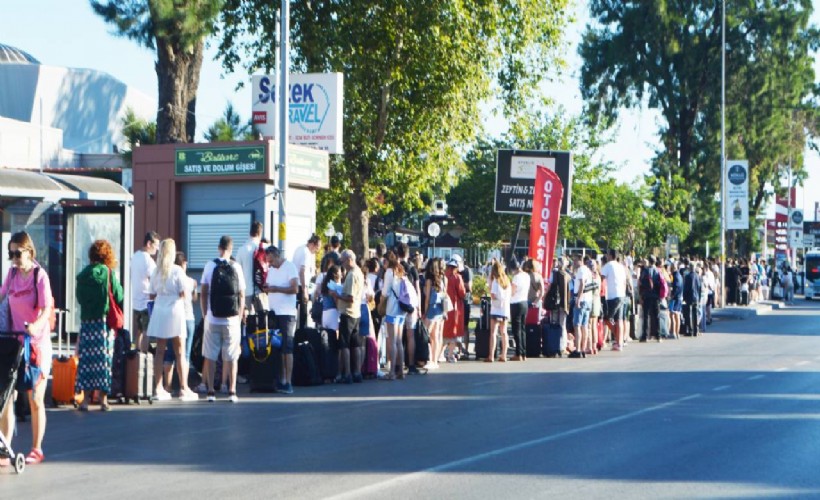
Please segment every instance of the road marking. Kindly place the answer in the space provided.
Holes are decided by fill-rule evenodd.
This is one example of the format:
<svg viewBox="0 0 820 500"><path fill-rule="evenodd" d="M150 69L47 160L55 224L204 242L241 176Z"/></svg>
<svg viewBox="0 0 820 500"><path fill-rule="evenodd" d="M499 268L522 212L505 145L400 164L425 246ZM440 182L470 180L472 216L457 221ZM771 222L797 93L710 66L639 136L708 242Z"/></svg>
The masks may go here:
<svg viewBox="0 0 820 500"><path fill-rule="evenodd" d="M59 458L73 455L84 454L89 452L93 452L106 449L116 448L119 446L113 445L104 445L106 446L101 446L79 449L63 452L59 453L49 454L49 458Z"/></svg>
<svg viewBox="0 0 820 500"><path fill-rule="evenodd" d="M416 472L405 474L340 494L329 498L335 500L360 497L367 494L373 494L381 490L422 478L428 475L458 468L491 458L576 435L631 419L635 417L667 408L703 396L698 393L635 411L585 426L500 448L442 464Z"/></svg>
<svg viewBox="0 0 820 500"><path fill-rule="evenodd" d="M752 381L761 379L765 377L765 375L761 374L759 374L757 375L752 376L746 379L749 381Z"/></svg>
<svg viewBox="0 0 820 500"><path fill-rule="evenodd" d="M730 385L722 385L724 386L719 386L712 389L712 391L723 391L730 388L732 386Z"/></svg>

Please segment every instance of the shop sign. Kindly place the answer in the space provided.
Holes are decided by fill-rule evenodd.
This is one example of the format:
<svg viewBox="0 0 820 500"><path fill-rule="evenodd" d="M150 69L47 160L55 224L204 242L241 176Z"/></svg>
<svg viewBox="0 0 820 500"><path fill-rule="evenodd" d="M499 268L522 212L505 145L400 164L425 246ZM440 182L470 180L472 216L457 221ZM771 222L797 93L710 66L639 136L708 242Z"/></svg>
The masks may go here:
<svg viewBox="0 0 820 500"><path fill-rule="evenodd" d="M175 151L175 176L220 176L253 175L265 174L267 164L264 146L237 146L199 149L181 148Z"/></svg>

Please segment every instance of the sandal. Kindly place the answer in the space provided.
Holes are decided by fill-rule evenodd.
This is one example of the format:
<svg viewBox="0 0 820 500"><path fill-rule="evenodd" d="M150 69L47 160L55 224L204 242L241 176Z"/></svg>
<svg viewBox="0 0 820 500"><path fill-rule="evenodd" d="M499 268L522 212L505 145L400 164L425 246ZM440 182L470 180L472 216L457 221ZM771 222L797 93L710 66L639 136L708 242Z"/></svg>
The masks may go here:
<svg viewBox="0 0 820 500"><path fill-rule="evenodd" d="M7 467L11 466L11 460L8 458L0 458L0 467Z"/></svg>
<svg viewBox="0 0 820 500"><path fill-rule="evenodd" d="M32 449L26 458L25 461L27 465L38 464L44 460L44 456L41 449Z"/></svg>

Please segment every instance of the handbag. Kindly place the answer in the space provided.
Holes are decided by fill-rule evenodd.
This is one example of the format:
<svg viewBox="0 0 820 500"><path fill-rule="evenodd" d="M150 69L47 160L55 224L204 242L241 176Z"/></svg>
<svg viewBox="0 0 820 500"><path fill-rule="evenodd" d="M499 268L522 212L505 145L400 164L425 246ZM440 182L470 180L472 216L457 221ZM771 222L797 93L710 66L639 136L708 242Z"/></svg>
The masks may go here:
<svg viewBox="0 0 820 500"><path fill-rule="evenodd" d="M444 293L443 302L443 311L445 315L450 313L451 312L455 309L454 305L451 299L448 294Z"/></svg>
<svg viewBox="0 0 820 500"><path fill-rule="evenodd" d="M386 315L387 301L387 297L384 295L382 295L377 307L377 314L381 317L385 317Z"/></svg>
<svg viewBox="0 0 820 500"><path fill-rule="evenodd" d="M23 371L21 379L18 383L18 389L23 390L32 390L42 378L42 371L39 366L37 350L31 344L31 338L27 333L24 337L24 347L23 362L21 366Z"/></svg>
<svg viewBox="0 0 820 500"><path fill-rule="evenodd" d="M114 297L112 287L112 279L111 277L112 273L109 269L108 282L108 287L109 307L106 321L108 328L118 331L124 327L124 321L123 312L117 303Z"/></svg>

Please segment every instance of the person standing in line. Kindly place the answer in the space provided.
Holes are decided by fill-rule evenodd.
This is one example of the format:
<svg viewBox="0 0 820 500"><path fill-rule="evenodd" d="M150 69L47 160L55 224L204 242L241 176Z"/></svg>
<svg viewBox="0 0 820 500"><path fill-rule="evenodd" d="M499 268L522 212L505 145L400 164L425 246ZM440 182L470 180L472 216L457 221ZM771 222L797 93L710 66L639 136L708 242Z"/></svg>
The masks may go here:
<svg viewBox="0 0 820 500"><path fill-rule="evenodd" d="M660 300L660 276L655 267L656 262L656 258L650 255L644 262L643 268L640 272L639 285L639 293L641 301L641 308L642 332L640 338L640 342L647 342L647 340L653 338L660 341L659 330Z"/></svg>
<svg viewBox="0 0 820 500"><path fill-rule="evenodd" d="M420 316L420 304L413 312L407 313L404 321L405 333L407 337L407 350L409 362L408 374L416 374L420 373L415 362L415 331L418 320ZM417 297L421 297L419 270L411 263L407 260L409 253L409 246L402 242L397 245L395 253L400 263L404 269L404 274L415 289Z"/></svg>
<svg viewBox="0 0 820 500"><path fill-rule="evenodd" d="M404 359L404 349L402 339L406 313L400 309L398 297L401 291L401 280L405 279L404 268L393 251L388 251L386 255L386 263L380 303L384 303L385 315L383 322L386 328L387 338L386 353L390 372L385 376L384 380L404 379L403 363Z"/></svg>
<svg viewBox="0 0 820 500"><path fill-rule="evenodd" d="M160 238L159 234L150 230L145 236L143 247L135 252L131 261L131 296L133 320L134 344L143 353L148 352L149 344L148 336L146 334L150 318L148 310L148 306L150 291L150 278L156 266L154 259L158 249Z"/></svg>
<svg viewBox="0 0 820 500"><path fill-rule="evenodd" d="M0 303L8 297L11 328L13 332L22 332L29 337L31 349L34 354L32 362L40 369L40 376L29 388L19 379L17 389L7 403L0 418L0 431L10 445L14 434L15 421L12 401L16 399L18 390L27 390L32 421L32 448L26 459L26 464L38 464L44 459L42 447L46 426L46 416L44 399L52 362L52 349L49 320L53 300L49 277L36 260L36 249L30 236L25 232L18 232L11 235L8 245L8 257L12 265L0 289ZM10 465L10 459L0 459L0 465Z"/></svg>
<svg viewBox="0 0 820 500"><path fill-rule="evenodd" d="M453 306L453 310L449 312L446 316L443 329L443 337L448 343L448 353L447 362L455 363L458 359L455 353L456 347L468 333L464 326L463 317L466 313L466 303L465 298L467 295L464 283L461 275L458 271L459 259L453 257L447 264L444 276L446 284L446 292ZM466 357L466 351L461 353L462 357ZM462 343L463 346L467 345Z"/></svg>
<svg viewBox="0 0 820 500"><path fill-rule="evenodd" d="M531 282L529 274L521 270L517 260L514 256L509 262L509 270L512 276L511 284L512 288L510 302L511 331L515 344L515 355L510 359L513 361L524 361L526 358L526 340L524 332L526 316L528 308L528 296Z"/></svg>
<svg viewBox="0 0 820 500"><path fill-rule="evenodd" d="M349 384L354 382L359 383L363 381L361 370L361 363L358 359L358 350L360 342L359 328L361 312L361 302L364 286L364 276L356 263L355 254L349 249L343 251L341 255L342 266L346 270L342 292L338 293L332 290L330 292L337 302L337 307L340 313L339 326L339 345L340 367L343 381Z"/></svg>
<svg viewBox="0 0 820 500"><path fill-rule="evenodd" d="M205 360L203 369L206 379L208 402L215 402L214 373L216 362L221 351L223 364L229 375L228 400L234 404L239 400L236 394L237 372L237 362L241 354L241 321L244 316L245 292L244 274L240 265L231 259L233 239L227 235L220 238L218 249L219 257L207 263L202 273L201 286L200 305L205 317L206 325L203 338L203 356Z"/></svg>
<svg viewBox="0 0 820 500"><path fill-rule="evenodd" d="M81 326L78 344L79 361L76 374L75 391L84 393L84 399L78 410L87 412L93 391L99 390L101 394L101 410L105 411L109 409L107 397L111 390L112 346L112 336L107 324L107 316L109 308L109 286L116 302L121 303L123 298L123 290L114 270L117 264L111 244L105 240L97 240L91 246L88 253L89 263L77 276L76 296L81 309Z"/></svg>
<svg viewBox="0 0 820 500"><path fill-rule="evenodd" d="M297 293L298 309L298 315L297 328L301 329L307 326L308 311L310 310L309 301L309 287L316 273L316 253L321 245L321 239L314 233L308 240L306 244L297 247L294 253L292 261L297 270L299 279L299 289Z"/></svg>
<svg viewBox="0 0 820 500"><path fill-rule="evenodd" d="M668 271L672 277L672 283L670 289L670 297L668 302L670 315L670 335L674 338L679 338L680 334L682 314L683 279L676 264L669 264Z"/></svg>
<svg viewBox="0 0 820 500"><path fill-rule="evenodd" d="M690 263L689 272L683 279L684 322L687 334L691 336L698 336L698 312L700 305L700 299L701 281L696 269L695 263Z"/></svg>
<svg viewBox="0 0 820 500"><path fill-rule="evenodd" d="M507 323L510 317L510 303L512 291L512 286L501 262L496 260L494 262L490 272L492 279L490 321L489 355L485 362L494 362L496 349L497 335L501 334L502 348L501 357L497 360L503 363L507 361L508 338L507 327Z"/></svg>
<svg viewBox="0 0 820 500"><path fill-rule="evenodd" d="M425 279L424 292L421 309L423 317L423 322L429 333L430 341L430 359L424 368L431 369L439 369L439 360L443 352L443 334L444 320L443 299L446 292L446 285L443 270L440 265L441 259L436 257L429 260L425 272Z"/></svg>
<svg viewBox="0 0 820 500"><path fill-rule="evenodd" d="M620 351L624 348L625 317L627 282L629 278L627 269L621 262L620 257L615 249L609 249L609 259L602 269L601 274L606 281L605 298L607 305L606 309L607 313L607 321L614 331L612 351Z"/></svg>
<svg viewBox="0 0 820 500"><path fill-rule="evenodd" d="M159 243L158 262L150 281L150 294L155 303L152 313L152 320L149 324L147 333L149 337L157 339L156 360L164 360L168 341L170 339L175 358L180 386L180 401L197 401L199 396L187 387L188 373L188 363L183 354L183 344L187 335L185 320L185 290L187 277L182 268L174 263L176 256L176 245L174 239L168 238ZM169 401L172 396L163 386L163 364L158 361L154 365L154 378L155 383L153 399L157 401Z"/></svg>
<svg viewBox="0 0 820 500"><path fill-rule="evenodd" d="M256 285L254 277L254 258L256 253L260 248L264 249L267 245L265 245L261 242L263 230L263 225L260 221L255 221L250 225L249 238L237 251L236 260L242 269L245 283L245 309L248 314L264 314L267 310L267 298L260 288Z"/></svg>
<svg viewBox="0 0 820 500"><path fill-rule="evenodd" d="M195 330L195 318L193 308L193 301L198 299L196 281L187 275L187 259L184 252L177 251L174 262L175 265L180 266L185 274L184 285L184 294L183 301L185 313L186 332L185 345L183 352L185 359L188 363L190 373L190 359L194 332ZM172 377L172 371L175 365L175 356L172 349L166 349L164 361L164 376L166 387L166 391L170 392Z"/></svg>
<svg viewBox="0 0 820 500"><path fill-rule="evenodd" d="M461 256L457 254L452 257L458 264L458 272L464 285L465 293L462 312L463 320L462 326L459 332L460 341L459 342L462 359L469 359L469 341L470 337L469 326L473 298L472 294L473 276L473 270L466 264Z"/></svg>
<svg viewBox="0 0 820 500"><path fill-rule="evenodd" d="M591 336L589 330L589 321L592 303L592 290L585 287L593 281L591 272L588 267L584 264L582 256L578 253L574 259L575 273L573 279L573 289L575 292L575 300L573 314L573 325L576 342L576 350L583 352L590 352Z"/></svg>
<svg viewBox="0 0 820 500"><path fill-rule="evenodd" d="M706 325L711 325L712 321L712 310L715 306L715 291L717 287L715 275L708 263L704 266L703 281L706 291L706 302L704 310ZM765 280L765 273L761 273L760 275Z"/></svg>
<svg viewBox="0 0 820 500"><path fill-rule="evenodd" d="M544 298L544 306L551 316L550 321L557 321L561 329L563 345L567 339L567 319L570 309L571 294L569 289L571 281L571 276L565 271L565 257L562 257L554 259L552 273L550 283Z"/></svg>
<svg viewBox="0 0 820 500"><path fill-rule="evenodd" d="M273 315L273 321L269 328L280 330L282 337L281 362L277 392L288 394L293 394L292 380L294 341L297 319L297 309L296 298L299 286L298 272L295 265L282 256L280 249L274 246L269 246L266 250L269 266L265 288L269 301L269 308Z"/></svg>
<svg viewBox="0 0 820 500"><path fill-rule="evenodd" d="M329 245L320 262L320 269L324 271L332 264L341 267L341 241L338 236L335 235L330 238Z"/></svg>

